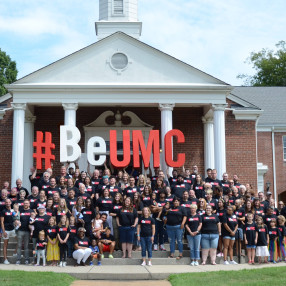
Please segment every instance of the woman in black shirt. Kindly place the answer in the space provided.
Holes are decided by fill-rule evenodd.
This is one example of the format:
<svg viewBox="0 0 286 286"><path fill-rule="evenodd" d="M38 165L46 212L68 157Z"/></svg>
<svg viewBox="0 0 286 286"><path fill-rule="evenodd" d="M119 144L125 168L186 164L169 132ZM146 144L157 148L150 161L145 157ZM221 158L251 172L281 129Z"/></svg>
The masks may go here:
<svg viewBox="0 0 286 286"><path fill-rule="evenodd" d="M224 263L225 265L232 264L237 264L233 259L233 247L235 240L235 236L238 226L238 221L236 216L233 212L233 206L228 206L227 209L226 214L223 216L222 221L222 232L224 248L223 250L224 258ZM227 261L227 256L228 252L230 257L230 262Z"/></svg>
<svg viewBox="0 0 286 286"><path fill-rule="evenodd" d="M180 259L184 256L182 255L183 249L183 245L182 241L183 231L186 220L186 213L185 208L184 208L180 206L180 202L178 198L174 198L173 202L173 206L167 211L166 218L166 224L167 232L170 242L170 254L169 258L173 258L174 256L176 239L177 241L179 251L179 255L176 259Z"/></svg>
<svg viewBox="0 0 286 286"><path fill-rule="evenodd" d="M202 216L202 227L201 231L202 235L201 243L202 251L202 265L205 265L208 255L209 251L210 252L211 264L215 266L216 255L216 251L218 243L219 236L221 232L221 227L219 219L217 215L212 213L213 210L211 205L207 205L206 209L206 213Z"/></svg>
<svg viewBox="0 0 286 286"><path fill-rule="evenodd" d="M197 205L191 203L190 208L190 213L187 218L187 221L185 226L187 231L187 237L188 243L190 250L191 266L197 266L199 265L198 261L200 258L200 249L201 235L200 230L202 226L202 220L200 215L196 213L197 207Z"/></svg>
<svg viewBox="0 0 286 286"><path fill-rule="evenodd" d="M150 210L148 207L144 207L142 211L143 215L139 220L137 228L137 237L138 241L140 241L142 252L142 259L143 261L141 265L144 266L146 265L146 249L148 252L148 266L152 265L151 261L152 255L152 244L154 240L155 230L155 222L154 218L151 218L150 214L151 214Z"/></svg>
<svg viewBox="0 0 286 286"><path fill-rule="evenodd" d="M122 251L123 253L122 258L126 258L126 249L128 254L128 258L131 258L132 252L132 247L135 230L135 228L138 222L138 215L136 210L133 206L132 201L130 197L125 198L125 199L116 219L117 220L117 224L119 228L120 237L120 241L122 244Z"/></svg>

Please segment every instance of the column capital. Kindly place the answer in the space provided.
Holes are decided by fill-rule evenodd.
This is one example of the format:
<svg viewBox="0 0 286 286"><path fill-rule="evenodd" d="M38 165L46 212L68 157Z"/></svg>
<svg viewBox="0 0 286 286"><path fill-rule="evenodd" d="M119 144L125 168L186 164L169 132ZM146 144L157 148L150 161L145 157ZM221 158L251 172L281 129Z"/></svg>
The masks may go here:
<svg viewBox="0 0 286 286"><path fill-rule="evenodd" d="M213 110L216 111L225 111L225 108L229 105L225 104L213 104L212 107Z"/></svg>
<svg viewBox="0 0 286 286"><path fill-rule="evenodd" d="M26 110L26 103L11 103L12 108L15 110Z"/></svg>
<svg viewBox="0 0 286 286"><path fill-rule="evenodd" d="M159 103L159 110L161 111L166 110L173 111L173 109L175 106L175 104L171 104Z"/></svg>
<svg viewBox="0 0 286 286"><path fill-rule="evenodd" d="M77 110L78 108L78 103L63 103L62 105L65 111L66 110Z"/></svg>
<svg viewBox="0 0 286 286"><path fill-rule="evenodd" d="M208 118L204 116L200 119L202 119L203 124L213 124L213 118Z"/></svg>
<svg viewBox="0 0 286 286"><path fill-rule="evenodd" d="M27 115L26 117L25 115L25 123L35 123L36 119L36 116L31 115Z"/></svg>

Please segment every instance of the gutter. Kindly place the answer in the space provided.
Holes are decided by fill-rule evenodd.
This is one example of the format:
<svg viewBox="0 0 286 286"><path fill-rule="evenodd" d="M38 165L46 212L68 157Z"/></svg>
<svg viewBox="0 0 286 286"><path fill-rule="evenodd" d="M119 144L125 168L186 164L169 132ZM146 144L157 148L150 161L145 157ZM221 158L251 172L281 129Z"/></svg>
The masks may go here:
<svg viewBox="0 0 286 286"><path fill-rule="evenodd" d="M275 151L275 145L274 138L275 140L274 136L275 132L274 134L275 129L273 125L271 129L272 135L272 152L273 168L273 183L274 193L275 207L277 207L277 193L276 176L276 168Z"/></svg>

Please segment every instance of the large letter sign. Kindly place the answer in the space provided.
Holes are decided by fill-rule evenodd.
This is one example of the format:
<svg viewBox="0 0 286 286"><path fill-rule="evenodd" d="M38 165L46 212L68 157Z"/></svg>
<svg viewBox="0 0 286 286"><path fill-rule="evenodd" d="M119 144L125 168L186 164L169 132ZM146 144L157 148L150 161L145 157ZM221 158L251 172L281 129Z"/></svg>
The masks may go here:
<svg viewBox="0 0 286 286"><path fill-rule="evenodd" d="M79 142L81 137L80 132L78 128L72 125L63 125L65 126L60 126L60 162L73 162L79 159L81 155L81 149L77 142Z"/></svg>
<svg viewBox="0 0 286 286"><path fill-rule="evenodd" d="M88 162L92 165L98 166L103 165L106 160L106 144L103 138L101 137L96 136L94 137L93 137L88 140L87 149L88 151L87 156ZM97 160L95 160L95 156L98 156L99 154L99 159ZM97 143L100 145L98 147L94 145Z"/></svg>
<svg viewBox="0 0 286 286"><path fill-rule="evenodd" d="M165 144L165 156L166 164L171 167L180 167L184 165L185 161L185 155L184 153L180 153L179 152L177 161L173 161L172 154L172 137L176 137L177 141L177 143L183 143L185 142L185 138L183 133L180 130L174 129L166 133L164 142Z"/></svg>
<svg viewBox="0 0 286 286"><path fill-rule="evenodd" d="M153 167L157 169L160 165L160 141L159 130L150 130L148 141L146 147L146 137L144 141L143 135L141 130L132 130L133 156L133 168L141 168L141 159L143 160L144 168L148 168L150 165L150 158L153 152ZM79 129L72 125L60 126L60 162L75 162L81 157L81 149L78 143L80 142L81 136ZM130 163L131 154L130 145L130 130L123 130L122 138L123 138L123 161L118 161L117 138L117 130L110 130L110 161L113 166L117 168L126 168ZM185 142L184 134L179 130L174 129L167 132L164 139L165 153L165 160L167 165L171 167L180 167L184 165L185 161L185 153L178 153L176 162L174 161L172 151L172 141L175 136L177 143L181 144ZM89 139L87 145L87 159L90 164L95 166L99 166L103 165L106 159L106 145L105 140L101 137L96 136ZM33 143L36 148L39 143L43 148L45 143L40 143L44 140L40 139ZM40 155L34 154L44 159L43 154L38 153ZM97 155L100 158L96 159Z"/></svg>
<svg viewBox="0 0 286 286"><path fill-rule="evenodd" d="M117 154L117 131L115 130L110 130L110 160L112 165L118 168L124 168L128 166L130 162L130 131L128 130L123 130L123 159L122 161L118 161Z"/></svg>
<svg viewBox="0 0 286 286"><path fill-rule="evenodd" d="M153 162L154 168L158 168L160 165L160 153L159 134L159 130L151 130L149 136L148 142L147 145L147 149L145 145L145 144L141 130L135 130L132 132L133 148L133 167L135 168L139 168L140 166L140 162L139 147L140 145L141 153L144 165L144 168L148 168L150 164L150 158L152 150L152 146L153 148Z"/></svg>

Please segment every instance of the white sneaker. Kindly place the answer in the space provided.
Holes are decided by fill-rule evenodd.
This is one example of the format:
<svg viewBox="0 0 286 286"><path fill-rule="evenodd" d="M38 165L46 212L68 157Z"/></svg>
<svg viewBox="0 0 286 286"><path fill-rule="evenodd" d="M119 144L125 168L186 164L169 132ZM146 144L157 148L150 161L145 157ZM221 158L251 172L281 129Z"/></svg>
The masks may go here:
<svg viewBox="0 0 286 286"><path fill-rule="evenodd" d="M156 244L154 244L154 251L158 251L158 245Z"/></svg>
<svg viewBox="0 0 286 286"><path fill-rule="evenodd" d="M195 266L195 261L193 261L189 264L192 266Z"/></svg>
<svg viewBox="0 0 286 286"><path fill-rule="evenodd" d="M161 252L162 251L166 251L164 244L161 244L160 247Z"/></svg>
<svg viewBox="0 0 286 286"><path fill-rule="evenodd" d="M5 265L9 265L11 263L6 259L4 262Z"/></svg>
<svg viewBox="0 0 286 286"><path fill-rule="evenodd" d="M63 261L63 263L62 267L66 267L67 266L65 261L64 263Z"/></svg>
<svg viewBox="0 0 286 286"><path fill-rule="evenodd" d="M230 264L237 265L238 263L233 260L232 260L228 263Z"/></svg>
<svg viewBox="0 0 286 286"><path fill-rule="evenodd" d="M141 264L141 266L146 266L146 262L144 260Z"/></svg>
<svg viewBox="0 0 286 286"><path fill-rule="evenodd" d="M59 267L63 267L63 262L61 261L60 260Z"/></svg>
<svg viewBox="0 0 286 286"><path fill-rule="evenodd" d="M198 261L195 261L194 266L199 266L199 265Z"/></svg>
<svg viewBox="0 0 286 286"><path fill-rule="evenodd" d="M148 266L152 266L152 265L151 261L148 261Z"/></svg>
<svg viewBox="0 0 286 286"><path fill-rule="evenodd" d="M224 265L229 265L230 263L226 260L225 262L224 260Z"/></svg>

